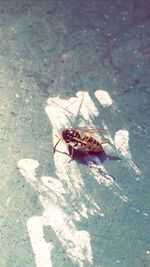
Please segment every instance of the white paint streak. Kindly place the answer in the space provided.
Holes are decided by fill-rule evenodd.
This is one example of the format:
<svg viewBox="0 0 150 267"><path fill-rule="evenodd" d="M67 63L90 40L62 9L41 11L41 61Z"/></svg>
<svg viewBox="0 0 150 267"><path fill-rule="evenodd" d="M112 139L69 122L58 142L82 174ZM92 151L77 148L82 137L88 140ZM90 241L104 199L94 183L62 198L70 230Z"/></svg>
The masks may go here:
<svg viewBox="0 0 150 267"><path fill-rule="evenodd" d="M31 242L33 250L35 256L36 266L39 267L52 267L52 263L50 258L50 254L53 248L53 245L50 243L45 242L44 234L43 229L43 225L46 225L47 221L43 216L37 217L39 216L30 218L27 223L27 226Z"/></svg>
<svg viewBox="0 0 150 267"><path fill-rule="evenodd" d="M141 175L141 172L134 162L132 157L131 154L129 147L129 132L126 130L118 130L115 135L115 144L116 148L120 153L123 156L127 159L129 165L134 171L137 175Z"/></svg>
<svg viewBox="0 0 150 267"><path fill-rule="evenodd" d="M53 248L53 244L45 242L43 230L43 227L47 225L51 226L61 243L63 245L72 261L79 264L80 267L84 266L84 262L89 262L89 267L92 262L92 250L90 244L90 236L88 232L84 231L79 231L77 230L73 221L77 216L73 211L69 214L64 211L66 204L65 200L62 201L64 193L66 192L61 183L61 182L56 179L49 177L42 177L41 181L36 177L35 170L38 165L37 161L30 159L23 159L18 162L18 166L22 174L26 177L28 182L40 193L40 197L39 197L44 209L43 215L30 218L27 223L29 234L35 257L37 267L51 267L52 263L50 260L50 255ZM87 209L83 203L79 200L79 210L78 215L87 217ZM97 205L97 212L99 212L99 208ZM72 207L67 207L70 208L70 212ZM47 190L48 187L51 190ZM89 198L89 201L93 200ZM94 212L93 208L91 212Z"/></svg>
<svg viewBox="0 0 150 267"><path fill-rule="evenodd" d="M96 177L95 178L99 184L104 184L106 186L111 186L113 183L114 182L113 179L107 172L103 165L100 162L99 166L94 165L96 164L91 164L90 166L90 170L92 175Z"/></svg>
<svg viewBox="0 0 150 267"><path fill-rule="evenodd" d="M78 263L81 267L83 263L84 262L88 261L89 263L92 262L92 256L91 258L92 252L90 245L89 247L90 241L90 235L85 231L77 231L77 230L72 220L72 217L67 215L63 210L56 206L50 206L48 202L47 204L44 199L44 201L46 203L42 203L46 206L45 213L44 211L43 215L47 220L47 225L50 225L55 232L61 242L66 250L67 254L71 257L72 261Z"/></svg>
<svg viewBox="0 0 150 267"><path fill-rule="evenodd" d="M32 179L30 180L36 181L35 176L35 169L38 168L39 164L39 162L35 160L31 159L22 159L24 160L20 160L18 163L18 167L20 170L20 171L24 177L25 176L27 178Z"/></svg>
<svg viewBox="0 0 150 267"><path fill-rule="evenodd" d="M89 92L83 92L81 91L76 94L76 95L78 98L79 103L83 104L80 107L80 111L79 109L80 114L84 117L81 119L86 120L90 120L90 122L92 118L96 116L96 118L99 114L99 113L94 103L88 93Z"/></svg>
<svg viewBox="0 0 150 267"><path fill-rule="evenodd" d="M95 93L95 95L98 100L103 107L108 107L112 105L113 103L113 101L108 93L109 92L107 92L104 90L97 90Z"/></svg>

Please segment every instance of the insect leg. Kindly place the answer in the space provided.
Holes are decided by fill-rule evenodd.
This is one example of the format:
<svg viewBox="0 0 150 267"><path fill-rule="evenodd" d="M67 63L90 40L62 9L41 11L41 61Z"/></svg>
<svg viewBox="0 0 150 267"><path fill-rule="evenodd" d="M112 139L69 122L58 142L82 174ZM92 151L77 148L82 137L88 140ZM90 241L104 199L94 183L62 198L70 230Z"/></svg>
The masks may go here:
<svg viewBox="0 0 150 267"><path fill-rule="evenodd" d="M56 147L60 141L61 140L63 139L61 136L55 145L53 149L54 154L56 150Z"/></svg>
<svg viewBox="0 0 150 267"><path fill-rule="evenodd" d="M73 160L73 157L74 149L78 144L77 142L75 145L71 146L71 153L69 163Z"/></svg>

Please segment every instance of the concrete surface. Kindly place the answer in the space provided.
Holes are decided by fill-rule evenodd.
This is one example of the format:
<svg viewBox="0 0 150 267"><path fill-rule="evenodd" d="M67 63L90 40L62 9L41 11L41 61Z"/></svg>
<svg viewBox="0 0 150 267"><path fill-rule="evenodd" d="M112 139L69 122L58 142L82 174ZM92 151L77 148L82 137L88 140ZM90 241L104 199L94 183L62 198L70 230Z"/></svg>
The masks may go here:
<svg viewBox="0 0 150 267"><path fill-rule="evenodd" d="M149 16L150 2L145 0L122 1L108 0L79 1L67 0L58 1L54 0L32 1L0 0L0 118L1 124L0 147L1 154L0 163L1 168L0 181L0 267L7 267L114 267L119 266L150 267L150 197L149 190L150 186L149 163L150 99L149 82L150 38L149 33L150 25ZM68 163L69 157L65 154L59 153L53 154L53 148L64 127L107 128L106 138L110 139L110 144L104 145L107 159L97 158L85 158L84 163L78 160ZM64 143L60 141L58 150L65 151L66 147Z"/></svg>

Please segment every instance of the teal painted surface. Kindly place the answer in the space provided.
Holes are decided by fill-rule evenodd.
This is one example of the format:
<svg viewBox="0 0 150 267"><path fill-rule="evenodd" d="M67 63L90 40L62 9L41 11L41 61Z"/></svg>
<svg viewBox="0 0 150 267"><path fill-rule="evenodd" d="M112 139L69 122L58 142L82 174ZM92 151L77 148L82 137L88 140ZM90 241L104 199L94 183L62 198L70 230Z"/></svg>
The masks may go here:
<svg viewBox="0 0 150 267"><path fill-rule="evenodd" d="M150 178L149 173L149 122L150 112L149 71L149 18L148 14L149 6L148 1L94 1L90 2L82 1L4 1L0 0L0 117L1 125L0 148L1 153L0 202L0 267L19 267L36 266L35 259L27 227L27 221L34 216L42 216L43 208L39 199L39 194L26 180L20 173L17 167L18 161L23 158L29 158L37 160L41 164L37 170L37 177L47 176L56 177L53 155L52 126L46 113L45 108L48 98L60 95L61 99L68 99L75 96L78 91L87 91L94 102L101 116L94 119L94 125L98 128L102 118L109 126L112 136L120 129L128 129L130 138L129 142L130 150L135 163L141 171L141 175L137 176L124 159L120 161L107 161L103 163L110 175L116 177L116 182L130 201L123 202L114 192L114 188L98 184L88 172L88 167L78 163L78 167L84 178L85 192L89 192L99 205L104 207L104 217L93 215L74 222L78 231L85 230L90 234L93 259L92 267L106 267L127 266L146 267L150 266L150 240L149 236L150 228L149 218L150 214L149 195ZM43 230L46 243L51 242L54 247L51 254L52 267L77 267L80 265L73 262L59 240L57 235L50 226L45 226ZM106 90L114 101L113 109L101 107L94 96L95 90ZM76 124L80 122L80 117L76 117ZM76 199L75 208L77 208L78 199ZM90 265L84 262L84 267Z"/></svg>

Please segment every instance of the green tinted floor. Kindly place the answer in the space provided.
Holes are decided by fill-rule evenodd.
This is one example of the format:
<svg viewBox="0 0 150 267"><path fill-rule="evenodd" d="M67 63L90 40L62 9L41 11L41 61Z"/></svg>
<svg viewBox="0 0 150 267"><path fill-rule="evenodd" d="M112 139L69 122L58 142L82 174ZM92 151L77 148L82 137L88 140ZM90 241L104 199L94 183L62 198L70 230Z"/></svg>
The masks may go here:
<svg viewBox="0 0 150 267"><path fill-rule="evenodd" d="M1 171L0 178L0 267L78 267L150 267L150 225L149 221L150 211L150 202L149 189L150 185L149 164L149 119L150 115L149 68L150 50L149 41L149 1L105 1L101 0L85 1L56 1L52 0L20 1L0 0L0 118L1 125L0 146L1 155L0 160ZM62 138L57 145L55 155L52 149L62 135L62 131L67 128L77 131L81 140L88 134L93 139L87 139L88 144L83 143L82 149L91 145L94 150L94 138L100 143L106 139L107 143L102 144L103 152L95 155L90 155L79 150L79 139L70 144L78 144L77 149L73 152L74 159L69 164L71 149Z"/></svg>

